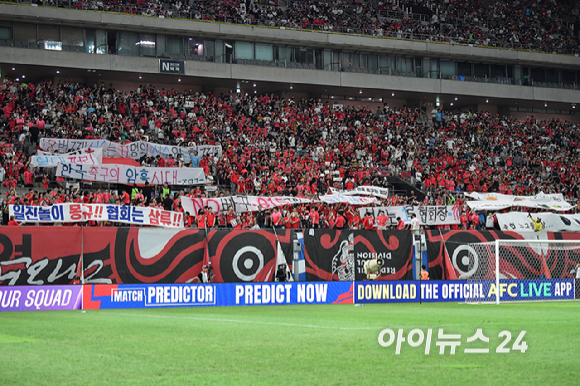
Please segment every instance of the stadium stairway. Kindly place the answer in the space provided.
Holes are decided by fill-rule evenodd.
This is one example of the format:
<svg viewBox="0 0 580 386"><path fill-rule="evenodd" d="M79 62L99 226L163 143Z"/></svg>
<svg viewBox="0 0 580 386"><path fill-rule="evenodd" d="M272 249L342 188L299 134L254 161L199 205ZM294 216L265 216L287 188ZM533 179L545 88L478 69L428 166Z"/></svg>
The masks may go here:
<svg viewBox="0 0 580 386"><path fill-rule="evenodd" d="M413 191L415 196L417 197L418 201L423 201L427 195L417 187L409 183L398 177L388 176L387 180L390 186L392 186L393 194L397 194L405 196L411 196L411 192Z"/></svg>

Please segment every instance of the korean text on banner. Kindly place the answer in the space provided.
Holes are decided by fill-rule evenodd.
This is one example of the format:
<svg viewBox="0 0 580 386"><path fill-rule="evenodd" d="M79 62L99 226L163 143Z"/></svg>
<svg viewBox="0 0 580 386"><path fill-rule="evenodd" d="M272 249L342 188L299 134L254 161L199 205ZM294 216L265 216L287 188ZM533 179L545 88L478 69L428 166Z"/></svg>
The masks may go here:
<svg viewBox="0 0 580 386"><path fill-rule="evenodd" d="M363 217L368 212L376 218L381 211L388 217L387 225L397 225L397 218L401 218L405 223L409 223L414 213L419 220L421 225L445 225L460 224L459 210L459 206L394 206L392 207L367 207L359 208L359 214Z"/></svg>
<svg viewBox="0 0 580 386"><path fill-rule="evenodd" d="M66 222L106 221L136 225L143 225L156 226L170 228L184 228L184 223L183 214L178 212L166 211L158 208L146 207L122 206L107 204L92 204L68 203L44 207L17 205L10 205L9 210L10 216L14 215L16 221L23 223L45 223Z"/></svg>
<svg viewBox="0 0 580 386"><path fill-rule="evenodd" d="M202 168L174 168L168 167L164 168L154 167L136 167L125 165L108 164L106 165L89 165L65 163L58 164L56 176L91 181L95 181L126 184L144 184L147 182L151 185L160 185L167 183L170 185L194 185L205 184L206 181L204 172Z"/></svg>
<svg viewBox="0 0 580 386"><path fill-rule="evenodd" d="M105 157L138 159L144 156L155 156L159 155L168 158L171 154L175 159L179 154L185 162L189 164L196 151L198 157L208 156L213 157L222 155L222 149L221 145L205 145L185 147L150 143L143 141L133 142L123 145L105 140L84 140L49 138L42 138L40 141L40 148L44 150L53 152L57 151L61 153L89 148L101 148Z"/></svg>
<svg viewBox="0 0 580 386"><path fill-rule="evenodd" d="M499 210L514 207L522 207L544 209L559 211L566 211L571 210L575 207L567 202L564 198L562 194L546 194L542 193L532 196L515 196L496 193L483 193L471 192L464 195L478 201L466 201L467 205L474 210Z"/></svg>
<svg viewBox="0 0 580 386"><path fill-rule="evenodd" d="M530 215L535 219L540 218L543 230L553 232L580 232L580 214L569 215L553 213L534 213ZM511 212L509 213L497 213L497 217L500 228L505 231L534 231L534 224L528 213L516 212Z"/></svg>
<svg viewBox="0 0 580 386"><path fill-rule="evenodd" d="M52 168L57 167L59 163L93 164L102 164L102 149L97 148L95 149L86 149L64 154L60 154L38 151L36 156L31 156L30 165L34 167L39 167Z"/></svg>

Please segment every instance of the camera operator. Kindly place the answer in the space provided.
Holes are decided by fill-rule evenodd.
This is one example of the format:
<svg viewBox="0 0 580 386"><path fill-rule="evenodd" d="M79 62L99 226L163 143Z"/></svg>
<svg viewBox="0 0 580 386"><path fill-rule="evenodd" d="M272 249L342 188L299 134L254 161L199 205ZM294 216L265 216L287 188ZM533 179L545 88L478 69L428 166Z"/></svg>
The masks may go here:
<svg viewBox="0 0 580 386"><path fill-rule="evenodd" d="M275 281L278 282L286 282L290 280L290 275L291 275L289 271L286 267L286 264L279 264L275 275Z"/></svg>
<svg viewBox="0 0 580 386"><path fill-rule="evenodd" d="M212 274L209 266L205 264L202 268L202 272L197 276L199 284L200 283L211 283L213 280Z"/></svg>

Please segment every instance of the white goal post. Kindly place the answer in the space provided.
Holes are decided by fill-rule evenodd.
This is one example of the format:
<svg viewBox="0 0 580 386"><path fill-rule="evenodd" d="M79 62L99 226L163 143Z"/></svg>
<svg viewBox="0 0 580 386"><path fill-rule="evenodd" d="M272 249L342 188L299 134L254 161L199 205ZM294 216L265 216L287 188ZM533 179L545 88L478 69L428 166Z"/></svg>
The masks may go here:
<svg viewBox="0 0 580 386"><path fill-rule="evenodd" d="M468 268L459 279L467 280L471 286L470 295L466 297L466 302L493 302L500 305L500 301L561 300L571 300L575 298L576 288L580 280L574 280L580 267L580 240L551 240L539 239L534 240L530 239L522 240L498 239L494 241L466 244L462 247L466 253L463 259L463 264Z"/></svg>

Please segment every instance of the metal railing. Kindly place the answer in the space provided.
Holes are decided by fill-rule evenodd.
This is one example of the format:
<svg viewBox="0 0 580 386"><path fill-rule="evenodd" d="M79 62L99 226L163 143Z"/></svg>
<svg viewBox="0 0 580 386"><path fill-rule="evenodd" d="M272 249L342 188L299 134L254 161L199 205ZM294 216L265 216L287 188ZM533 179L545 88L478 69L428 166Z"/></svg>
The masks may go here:
<svg viewBox="0 0 580 386"><path fill-rule="evenodd" d="M580 90L580 84L573 82L561 83L538 81L531 78L519 79L503 77L473 76L465 76L460 74L450 75L442 75L440 71L433 70L427 71L397 71L389 67L379 67L375 69L368 69L363 67L343 66L341 62L327 63L322 69L318 69L313 65L293 62L289 62L285 59L268 61L264 60L234 59L233 54L223 54L216 57L202 57L190 55L162 53L152 57L180 60L193 60L242 65L252 65L293 69L305 69L323 71L358 73L426 79L434 79L480 83L512 85L526 87L555 88L573 90ZM0 40L0 46L33 49L45 49L43 45L11 40ZM63 44L63 51L67 52L86 53L86 48L82 46L69 46ZM107 45L100 45L99 48L107 48ZM98 54L93 52L87 54Z"/></svg>

